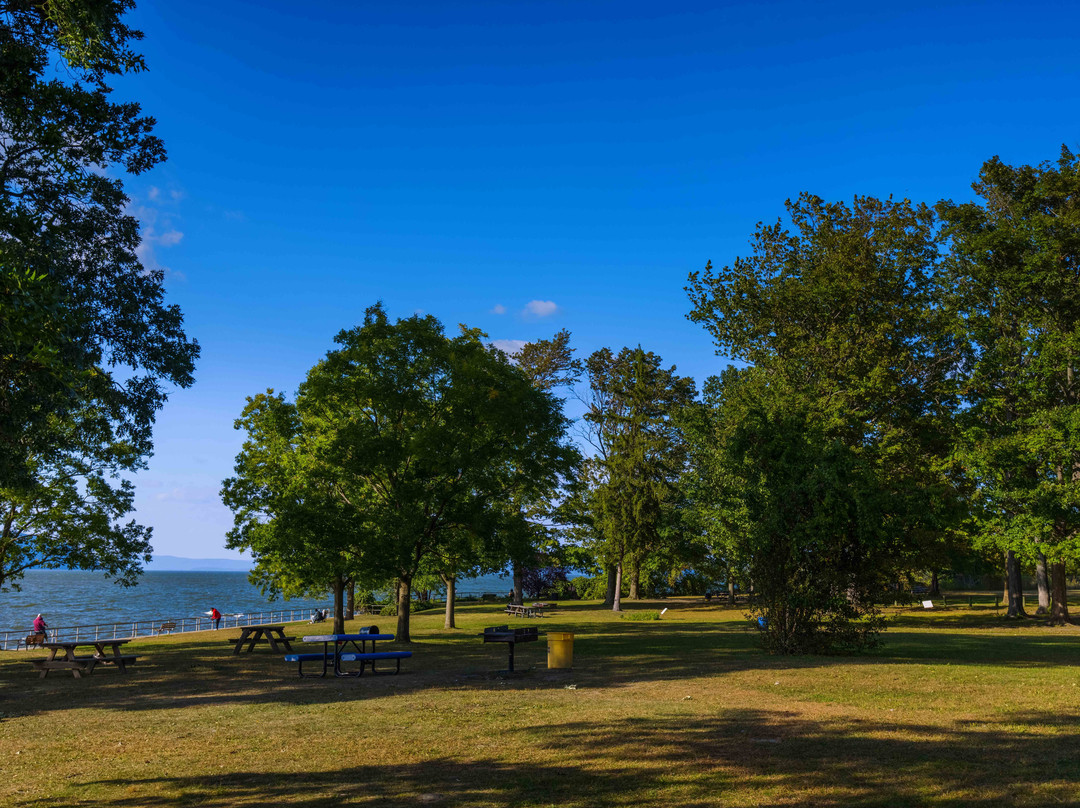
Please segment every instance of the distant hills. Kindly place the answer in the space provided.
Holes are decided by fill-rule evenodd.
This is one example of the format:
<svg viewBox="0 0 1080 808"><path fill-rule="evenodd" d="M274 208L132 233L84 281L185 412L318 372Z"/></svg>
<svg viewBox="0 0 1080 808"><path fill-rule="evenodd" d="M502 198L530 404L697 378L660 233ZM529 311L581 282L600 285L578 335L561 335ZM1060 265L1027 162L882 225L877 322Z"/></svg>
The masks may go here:
<svg viewBox="0 0 1080 808"><path fill-rule="evenodd" d="M167 555L155 555L145 567L145 571L239 571L246 572L251 569L252 563L246 560L226 559L202 559L186 558Z"/></svg>

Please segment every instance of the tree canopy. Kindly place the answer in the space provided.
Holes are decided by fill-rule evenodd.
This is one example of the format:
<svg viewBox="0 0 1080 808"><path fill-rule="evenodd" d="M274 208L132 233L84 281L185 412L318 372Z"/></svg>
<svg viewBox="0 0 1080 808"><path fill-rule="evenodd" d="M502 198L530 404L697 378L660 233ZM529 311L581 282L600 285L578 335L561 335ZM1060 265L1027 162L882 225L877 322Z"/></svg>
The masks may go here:
<svg viewBox="0 0 1080 808"><path fill-rule="evenodd" d="M1063 147L1057 163L1013 167L996 158L986 161L973 188L980 199L966 203L943 202L938 205L950 243L949 268L958 320L963 326L965 364L962 456L975 487L980 538L1001 550L1014 551L1029 562L1050 559L1055 590L1053 619L1060 622L1069 618L1065 597L1065 563L1077 560L1080 545L1080 382L1077 378L1080 333L1080 159Z"/></svg>
<svg viewBox="0 0 1080 808"><path fill-rule="evenodd" d="M0 511L24 511L27 503L55 502L84 494L81 507L98 510L82 529L99 532L95 553L68 553L64 547L41 548L57 531L18 532L12 527L5 541L20 545L20 565L35 557L45 566L63 563L123 571L122 581L146 549L147 530L134 542L113 542L108 535L131 506L127 483L113 484L109 473L137 471L152 448L152 426L170 385L190 386L198 345L184 334L180 309L164 302L163 270L139 262L139 223L128 211L123 182L111 169L137 175L165 159L164 145L153 133L154 121L135 102L113 102L109 77L144 69L143 59L132 47L143 35L124 24L122 16L134 6L132 0L3 0L0 4L0 322ZM72 476L83 477L84 488L60 489ZM53 77L51 68L59 57L67 69ZM7 581L19 573L15 565L4 568Z"/></svg>
<svg viewBox="0 0 1080 808"><path fill-rule="evenodd" d="M424 571L451 574L490 564L504 565L514 552L508 537L522 536L520 511L504 507L512 490L531 498L551 489L559 477L569 473L577 456L566 437L567 423L554 396L536 387L503 353L484 344L482 332L462 326L460 335L449 339L434 316L415 316L392 323L380 304L367 309L362 325L337 334L337 347L312 368L298 393L295 408L278 398L253 400L251 407L272 405L271 428L273 442L259 437L238 461L236 478L225 483L226 500L235 508L252 500L274 502L273 508L258 518L241 519L247 536L272 535L314 553L303 529L291 530L304 521L301 501L316 503L325 555L349 544L351 568L370 578L397 579L398 640L408 642L412 580ZM302 474L283 471L269 480L262 469L280 465L270 455L292 453L308 459ZM250 413L240 422L251 432L260 426ZM281 549L273 550L276 561L287 557Z"/></svg>
<svg viewBox="0 0 1080 808"><path fill-rule="evenodd" d="M868 613L887 576L902 567L904 555L936 540L959 516L957 492L949 463L957 355L954 328L941 302L944 288L933 211L922 205L857 196L852 207L807 195L787 204L789 222L758 226L751 255L726 268L691 274L688 290L695 307L690 316L715 336L717 351L753 365L724 379L724 387L745 387L746 393L724 392L725 401L745 403L723 414L746 422L732 431L725 450L731 479L740 480L743 505L728 510L750 517L743 555L750 559L755 590L789 593L787 599L762 600L770 644L779 649L828 647L829 639L862 636L846 630ZM802 612L796 603L808 574L818 583L832 580L830 591L805 598L818 611ZM795 552L814 567L781 563L785 555ZM780 498L764 509L760 498L766 495Z"/></svg>

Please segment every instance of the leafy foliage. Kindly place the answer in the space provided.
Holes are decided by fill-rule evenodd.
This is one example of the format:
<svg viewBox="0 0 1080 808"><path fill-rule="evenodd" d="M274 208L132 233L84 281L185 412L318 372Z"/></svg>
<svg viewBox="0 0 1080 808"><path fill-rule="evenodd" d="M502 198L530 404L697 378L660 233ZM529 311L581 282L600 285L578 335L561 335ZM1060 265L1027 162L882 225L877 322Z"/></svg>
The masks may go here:
<svg viewBox="0 0 1080 808"><path fill-rule="evenodd" d="M695 306L690 318L704 325L717 341L717 351L753 365L710 383L719 408L712 425L699 431L698 456L703 464L702 484L726 492L720 505L699 515L739 548L732 555L746 564L766 619L766 642L776 651L825 650L865 645L876 631L872 603L884 577L911 564L937 544L963 513L954 471L949 462L957 348L944 297L934 216L928 207L859 197L852 207L805 195L787 205L792 231L782 223L758 226L750 258L739 258L733 266L691 275L688 291ZM720 451L710 459L700 439L711 433L721 440Z"/></svg>
<svg viewBox="0 0 1080 808"><path fill-rule="evenodd" d="M956 291L956 310L964 327L967 373L963 392L968 406L962 414L965 464L979 491L979 538L1001 549L1014 551L1031 563L1042 553L1055 565L1063 565L1058 574L1063 583L1065 562L1075 562L1080 548L1080 388L1076 375L1080 337L1080 160L1064 147L1056 164L1012 167L995 158L985 163L973 188L982 201L959 204L944 202L939 205L951 246L949 268ZM1055 599L1057 620L1067 619L1063 586Z"/></svg>
<svg viewBox="0 0 1080 808"><path fill-rule="evenodd" d="M107 77L143 69L143 60L131 47L142 35L121 22L132 0L1 0L0 9L0 315L0 510L13 515L5 540L17 550L0 561L0 583L20 574L30 560L106 568L127 580L146 549L147 531L139 528L120 541L116 521L130 510L130 490L107 481L114 474L139 468L152 447L152 422L166 398L165 385L190 386L198 346L183 333L180 309L164 303L163 271L140 264L138 221L127 212L123 181L108 174L113 166L137 175L165 159L164 147L137 103L113 103ZM97 548L83 553L42 542L66 541L75 512L81 513L79 546ZM13 526L26 523L27 508L43 508L57 515L45 526L39 511L32 535ZM58 56L67 63L63 78L49 78ZM64 517L48 503L62 503L73 512Z"/></svg>
<svg viewBox="0 0 1080 808"><path fill-rule="evenodd" d="M435 557L455 558L460 572L497 554L504 563L513 553L512 543L525 535L520 511L505 507L511 490L527 502L541 497L569 473L578 454L566 441L567 424L553 395L537 388L499 352L484 345L481 332L463 327L460 336L448 339L436 318L415 316L392 323L380 305L368 308L362 325L337 335L338 348L312 369L299 392L297 406L333 481L334 493L374 537L364 561L375 572L398 579L398 638L408 641L410 593L413 578Z"/></svg>
<svg viewBox="0 0 1080 808"><path fill-rule="evenodd" d="M585 464L581 511L588 511L596 548L601 559L617 568L614 609L621 607L621 579L624 562L630 561L632 594L636 596L643 563L676 532L677 480L685 469L686 450L675 414L693 399L695 392L693 379L677 375L675 367L663 368L661 357L640 348L624 348L617 356L607 348L594 352L585 362L590 391L585 421L589 425L596 455Z"/></svg>

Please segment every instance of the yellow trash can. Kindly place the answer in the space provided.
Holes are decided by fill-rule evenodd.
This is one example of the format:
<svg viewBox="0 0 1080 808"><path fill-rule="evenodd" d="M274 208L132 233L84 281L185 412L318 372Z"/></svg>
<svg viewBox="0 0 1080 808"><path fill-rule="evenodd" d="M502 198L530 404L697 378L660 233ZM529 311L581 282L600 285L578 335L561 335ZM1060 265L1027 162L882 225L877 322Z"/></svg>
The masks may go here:
<svg viewBox="0 0 1080 808"><path fill-rule="evenodd" d="M574 634L570 632L547 632L548 640L548 669L567 669L572 668L573 658L573 646Z"/></svg>

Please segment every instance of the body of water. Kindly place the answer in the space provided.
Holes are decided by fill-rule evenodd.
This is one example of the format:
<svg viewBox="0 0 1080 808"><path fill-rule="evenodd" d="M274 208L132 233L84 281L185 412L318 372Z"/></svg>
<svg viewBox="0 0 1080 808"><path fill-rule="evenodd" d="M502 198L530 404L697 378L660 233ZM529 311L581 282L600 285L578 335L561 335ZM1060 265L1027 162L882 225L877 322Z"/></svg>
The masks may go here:
<svg viewBox="0 0 1080 808"><path fill-rule="evenodd" d="M288 608L311 609L332 604L332 598L270 601L248 581L246 572L199 571L195 572L149 571L143 573L135 587L120 587L97 572L57 570L30 570L20 582L22 591L0 592L0 631L29 631L34 617L40 612L51 627L173 619L202 616L214 607L225 614L238 614ZM461 581L458 587L459 595L488 592L505 594L510 587L509 577L493 575Z"/></svg>

